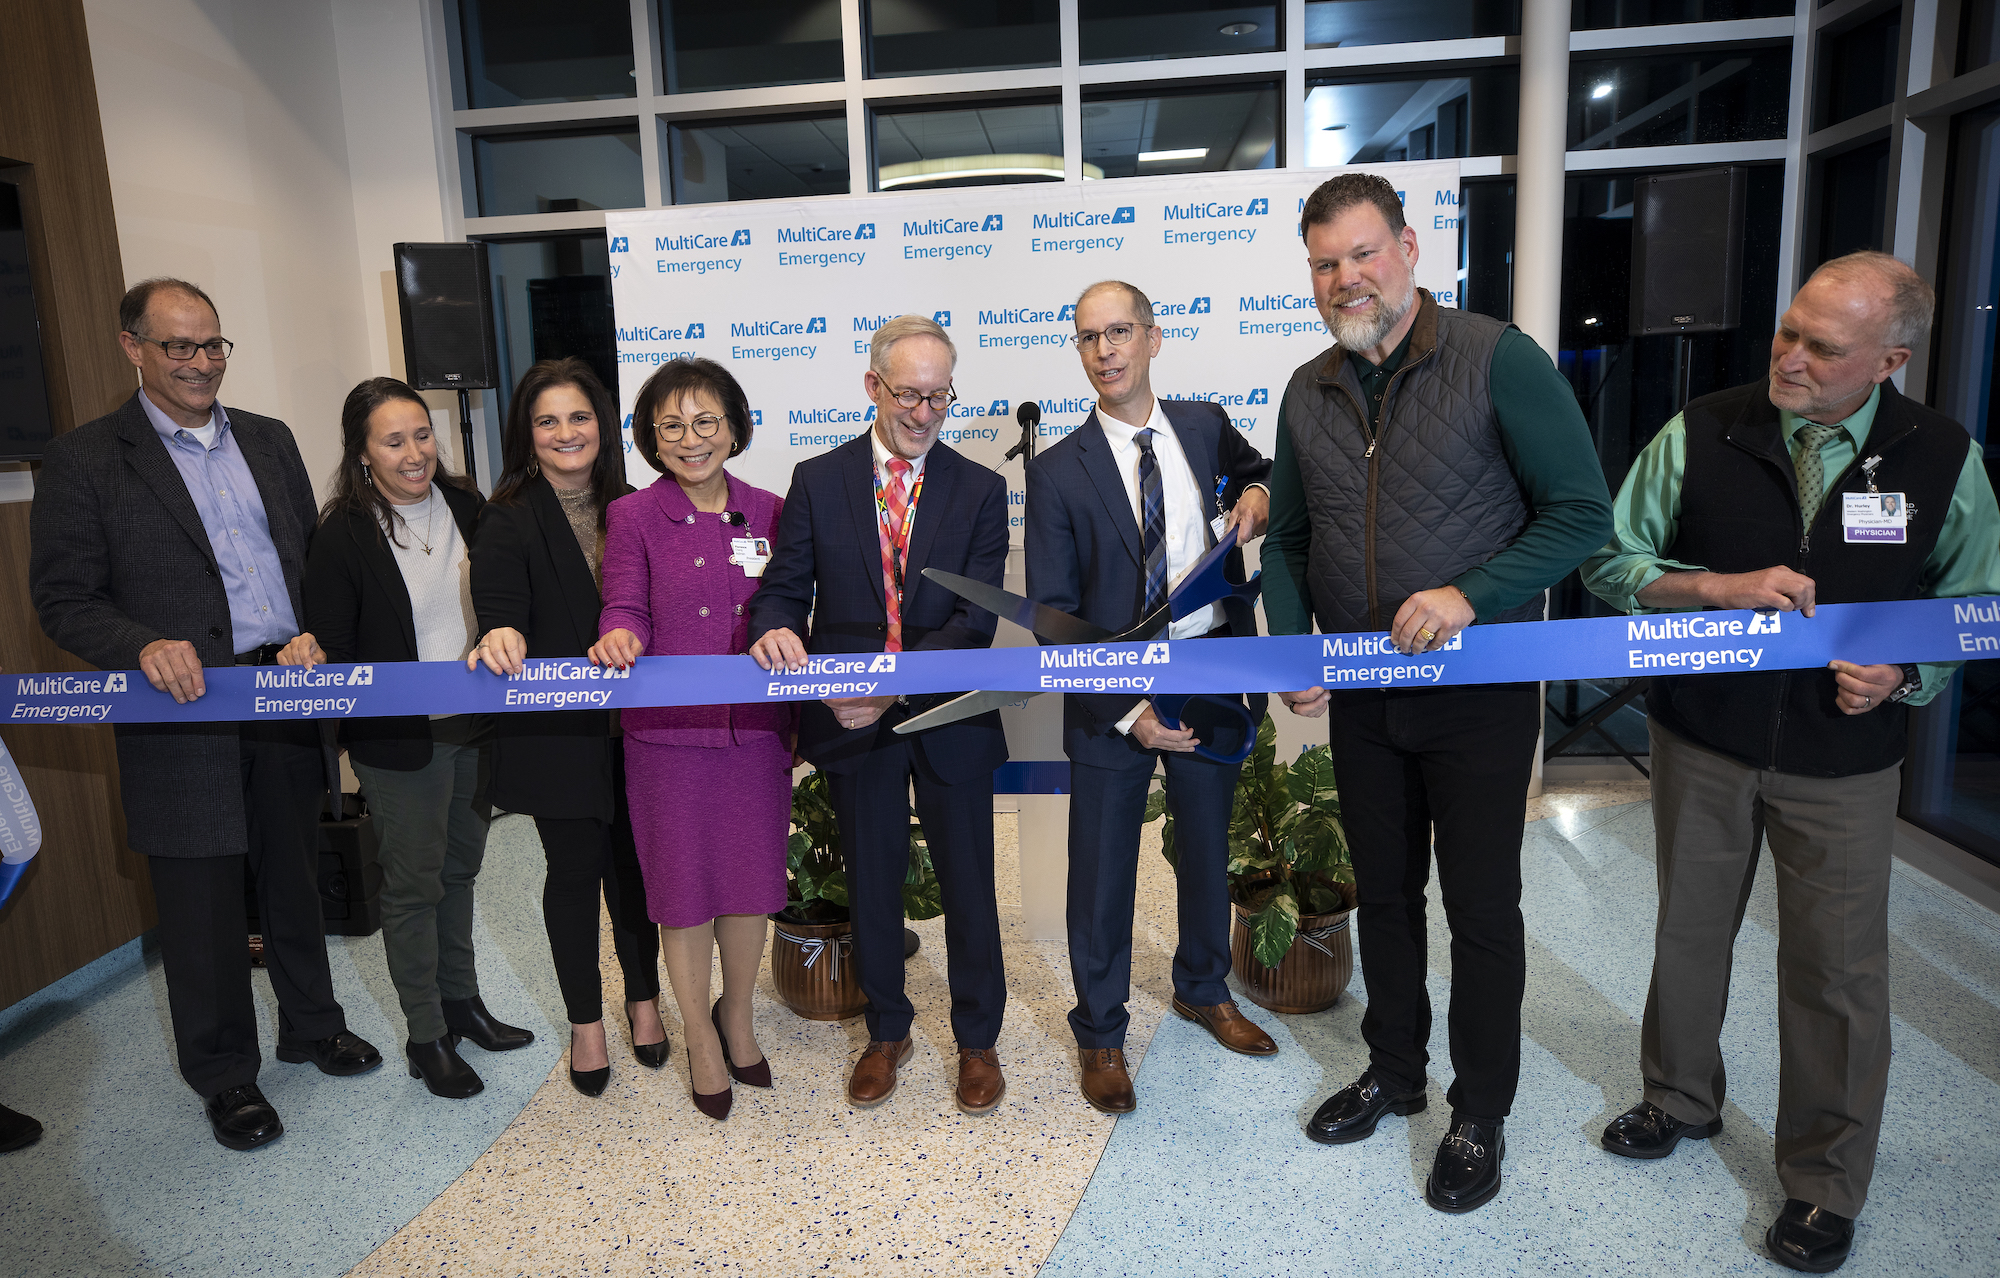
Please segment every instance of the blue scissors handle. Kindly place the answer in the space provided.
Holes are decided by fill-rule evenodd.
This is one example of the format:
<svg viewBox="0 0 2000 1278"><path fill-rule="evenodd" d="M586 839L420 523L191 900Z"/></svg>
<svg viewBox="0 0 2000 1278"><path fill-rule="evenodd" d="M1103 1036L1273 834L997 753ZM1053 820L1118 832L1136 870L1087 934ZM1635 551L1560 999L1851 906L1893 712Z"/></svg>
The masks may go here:
<svg viewBox="0 0 2000 1278"><path fill-rule="evenodd" d="M1159 694L1150 699L1153 709L1161 724L1169 730L1180 729L1186 705L1192 701L1202 701L1223 707L1242 721L1243 743L1237 751L1226 754L1215 751L1204 744L1197 744L1193 753L1200 757L1222 764L1237 764L1246 760L1255 748L1259 727L1239 698L1206 694Z"/></svg>

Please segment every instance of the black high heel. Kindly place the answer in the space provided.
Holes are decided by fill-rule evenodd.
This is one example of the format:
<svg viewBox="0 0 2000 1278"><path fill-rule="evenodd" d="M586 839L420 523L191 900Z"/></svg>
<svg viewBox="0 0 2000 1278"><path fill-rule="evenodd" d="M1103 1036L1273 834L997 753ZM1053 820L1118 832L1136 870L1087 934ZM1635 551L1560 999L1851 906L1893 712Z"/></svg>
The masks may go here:
<svg viewBox="0 0 2000 1278"><path fill-rule="evenodd" d="M588 1097L597 1098L606 1090L611 1068L607 1065L598 1069L579 1071L572 1066L568 1071L570 1081L575 1090ZM575 1034L572 1028L571 1060L574 1061L575 1045Z"/></svg>
<svg viewBox="0 0 2000 1278"><path fill-rule="evenodd" d="M719 1017L719 998L712 1007L711 1018L720 1041L726 1066L733 1080L751 1086L768 1089L773 1088L773 1080L766 1057L751 1065L740 1068L733 1063L727 1038L723 1031Z"/></svg>
<svg viewBox="0 0 2000 1278"><path fill-rule="evenodd" d="M639 1063L648 1068L656 1070L662 1068L667 1061L670 1049L670 1041L664 1030L664 1021L662 1017L663 1037L660 1042L651 1044L640 1044L636 1042L636 1033L628 1004L627 1010L628 1026L628 1037L631 1041L634 1054Z"/></svg>

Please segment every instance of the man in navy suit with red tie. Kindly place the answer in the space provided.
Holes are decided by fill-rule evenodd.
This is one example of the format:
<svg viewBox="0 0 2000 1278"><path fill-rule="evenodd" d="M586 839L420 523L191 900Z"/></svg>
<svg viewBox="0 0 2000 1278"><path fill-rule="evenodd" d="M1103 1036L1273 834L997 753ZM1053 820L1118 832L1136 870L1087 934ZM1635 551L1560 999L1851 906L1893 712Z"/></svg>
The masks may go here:
<svg viewBox="0 0 2000 1278"><path fill-rule="evenodd" d="M1216 405L1155 399L1148 370L1163 341L1148 297L1129 283L1105 281L1086 290L1076 305L1074 341L1099 400L1085 424L1027 465L1026 580L1030 598L1118 633L1165 604L1170 589L1233 523L1243 541L1261 534L1269 513L1269 465ZM1176 823L1179 939L1173 966L1174 1012L1203 1026L1226 1048L1249 1055L1274 1055L1274 1041L1237 1009L1228 991L1227 831L1240 766L1200 757L1192 727L1167 728L1144 698L1111 693L1065 695L1063 743L1072 766L1067 923L1076 1005L1069 1018L1081 1052L1083 1094L1101 1112L1126 1113L1137 1107L1122 1049L1126 1035L1139 832L1156 762L1165 760L1167 801ZM1218 605L1173 621L1162 637L1174 641L1236 633ZM1228 570L1242 581L1241 552L1230 552ZM1248 703L1253 722L1262 718L1264 697ZM1208 740L1217 754L1237 743Z"/></svg>
<svg viewBox="0 0 2000 1278"><path fill-rule="evenodd" d="M863 386L877 407L873 431L797 466L780 520L771 562L750 605L751 654L766 669L803 667L810 654L990 647L997 619L920 575L928 567L1001 586L1008 547L1005 485L997 474L936 441L954 398L955 347L938 323L903 315L877 329ZM908 865L910 787L943 895L953 1031L959 1048L958 1107L969 1114L987 1114L1003 1100L1006 1085L994 1050L1006 999L994 880L993 773L1008 755L997 711L901 737L892 730L912 712L897 696L830 698L803 705L798 750L828 776L847 874L855 946L871 1041L856 1064L847 1089L851 1104L864 1109L885 1102L896 1088L899 1067L912 1051L913 1007L905 994L902 889Z"/></svg>

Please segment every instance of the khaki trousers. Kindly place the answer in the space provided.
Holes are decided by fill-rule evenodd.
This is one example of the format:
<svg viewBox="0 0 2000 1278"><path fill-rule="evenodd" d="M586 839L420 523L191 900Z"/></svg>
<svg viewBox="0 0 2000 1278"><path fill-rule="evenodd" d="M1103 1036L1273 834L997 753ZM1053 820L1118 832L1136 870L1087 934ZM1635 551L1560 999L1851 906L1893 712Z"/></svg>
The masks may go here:
<svg viewBox="0 0 2000 1278"><path fill-rule="evenodd" d="M1732 949L1751 892L1760 846L1768 838L1777 878L1780 1084L1775 1144L1777 1176L1786 1194L1840 1215L1857 1217L1865 1201L1878 1146L1890 1057L1887 901L1900 768L1830 780L1755 769L1690 742L1655 723L1650 727L1659 896L1655 962L1642 1033L1644 1098L1684 1122L1699 1124L1716 1119L1726 1096L1726 1078L1719 1037L1730 989Z"/></svg>

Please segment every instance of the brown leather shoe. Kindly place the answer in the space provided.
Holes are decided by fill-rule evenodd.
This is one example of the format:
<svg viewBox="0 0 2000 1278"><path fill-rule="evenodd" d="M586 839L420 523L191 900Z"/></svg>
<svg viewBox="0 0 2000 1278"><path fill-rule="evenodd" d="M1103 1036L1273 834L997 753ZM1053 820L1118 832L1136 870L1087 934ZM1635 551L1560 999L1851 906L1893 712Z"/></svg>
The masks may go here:
<svg viewBox="0 0 2000 1278"><path fill-rule="evenodd" d="M848 1099L857 1108L872 1108L886 1101L895 1092L898 1082L898 1067L913 1051L912 1039L908 1035L898 1043L871 1041L855 1065L848 1087Z"/></svg>
<svg viewBox="0 0 2000 1278"><path fill-rule="evenodd" d="M1183 1018L1201 1025L1223 1046L1238 1053L1256 1056L1275 1055L1278 1050L1277 1045L1260 1027L1242 1015L1233 1001L1226 1001L1212 1006L1196 1007L1176 998L1172 1001L1172 1009Z"/></svg>
<svg viewBox="0 0 2000 1278"><path fill-rule="evenodd" d="M970 1115L983 1115L998 1107L1005 1095L1007 1085L994 1049L969 1049L959 1048L959 1075L956 1090L956 1100L959 1110Z"/></svg>
<svg viewBox="0 0 2000 1278"><path fill-rule="evenodd" d="M1080 1052L1082 1067L1082 1092L1090 1104L1101 1112L1116 1114L1130 1113L1136 1109L1136 1100L1122 1049L1098 1049L1082 1048Z"/></svg>

